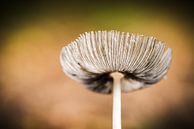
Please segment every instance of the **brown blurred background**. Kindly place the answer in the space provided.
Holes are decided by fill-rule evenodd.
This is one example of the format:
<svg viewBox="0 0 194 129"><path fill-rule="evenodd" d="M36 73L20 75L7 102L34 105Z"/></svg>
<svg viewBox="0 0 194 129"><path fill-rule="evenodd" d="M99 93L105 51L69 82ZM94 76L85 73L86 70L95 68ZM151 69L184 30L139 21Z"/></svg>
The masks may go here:
<svg viewBox="0 0 194 129"><path fill-rule="evenodd" d="M86 31L99 30L116 30L142 34L156 37L161 40L165 41L169 47L173 48L173 59L171 67L168 73L168 78L149 88L142 90L122 95L122 121L123 129L194 129L194 106L193 51L193 4L185 1L180 2L176 1L121 1L116 2L108 0L94 1L64 2L60 1L56 2L42 1L37 2L19 1L15 2L11 1L1 2L0 7L0 74L0 129L111 129L112 96L94 93L85 89L82 85L63 74L59 61L59 54L62 47L72 41L82 33Z"/></svg>

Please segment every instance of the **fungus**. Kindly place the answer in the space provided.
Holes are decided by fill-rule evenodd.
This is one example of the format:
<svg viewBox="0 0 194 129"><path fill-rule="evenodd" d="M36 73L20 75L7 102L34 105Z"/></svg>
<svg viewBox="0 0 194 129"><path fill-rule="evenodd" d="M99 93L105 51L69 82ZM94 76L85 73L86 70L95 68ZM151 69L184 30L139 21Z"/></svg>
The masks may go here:
<svg viewBox="0 0 194 129"><path fill-rule="evenodd" d="M73 79L77 80L84 84L86 88L92 91L105 94L109 94L113 93L113 121L112 125L113 129L121 129L121 91L124 92L134 91L139 89L144 88L156 83L162 79L163 79L167 72L171 62L172 54L172 50L166 47L165 43L156 39L155 37L150 37L137 34L133 34L125 32L113 31L99 31L93 32L93 31L82 34L74 41L68 45L62 48L60 59L62 67L64 73Z"/></svg>

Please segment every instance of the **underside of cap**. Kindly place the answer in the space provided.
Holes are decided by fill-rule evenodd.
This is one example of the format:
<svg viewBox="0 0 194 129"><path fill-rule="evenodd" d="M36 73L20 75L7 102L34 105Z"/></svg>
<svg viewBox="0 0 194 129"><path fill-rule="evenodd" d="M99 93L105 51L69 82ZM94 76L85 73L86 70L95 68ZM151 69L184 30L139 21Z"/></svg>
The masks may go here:
<svg viewBox="0 0 194 129"><path fill-rule="evenodd" d="M81 35L74 41L68 45L62 48L60 59L61 64L64 72L65 73L72 78L80 81L85 84L87 88L93 91L101 93L112 93L113 79L110 75L110 73L115 72L121 72L124 76L121 80L122 91L126 92L135 90L146 87L146 85L154 84L163 78L166 74L171 62L172 54L172 50L166 47L164 43L160 41L155 38L136 34L131 34L126 32L112 31L97 31L95 32L87 32Z"/></svg>

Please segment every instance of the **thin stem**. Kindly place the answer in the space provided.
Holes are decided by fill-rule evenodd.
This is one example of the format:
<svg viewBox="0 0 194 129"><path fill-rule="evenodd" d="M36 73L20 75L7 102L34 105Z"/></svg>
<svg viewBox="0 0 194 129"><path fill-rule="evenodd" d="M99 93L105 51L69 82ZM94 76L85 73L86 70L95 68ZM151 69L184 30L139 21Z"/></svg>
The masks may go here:
<svg viewBox="0 0 194 129"><path fill-rule="evenodd" d="M118 73L114 73L113 78L114 78L113 89L113 112L112 112L113 114L112 121L113 119L112 123L113 121L112 125L112 129L121 129L121 91L120 80L121 76L120 78L121 73L120 76Z"/></svg>

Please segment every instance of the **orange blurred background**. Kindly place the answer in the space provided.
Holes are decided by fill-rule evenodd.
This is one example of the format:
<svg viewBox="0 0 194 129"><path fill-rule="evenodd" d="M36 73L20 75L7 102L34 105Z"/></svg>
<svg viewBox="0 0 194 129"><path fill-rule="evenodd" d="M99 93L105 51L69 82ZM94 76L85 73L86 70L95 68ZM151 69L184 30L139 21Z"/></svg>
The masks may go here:
<svg viewBox="0 0 194 129"><path fill-rule="evenodd" d="M112 111L112 95L107 95L97 94L85 89L84 86L64 75L59 62L59 54L62 47L72 41L85 31L100 30L116 30L142 34L156 37L160 40L165 41L167 45L173 49L173 60L166 80L163 80L157 84L149 88L134 92L122 94L122 121L123 129L194 129L194 119L193 56L193 34L192 25L193 21L192 16L192 5L184 3L164 2L165 1L145 2L116 2L108 1L50 2L46 1L36 2L9 2L1 4L0 47L0 129L111 129Z"/></svg>

